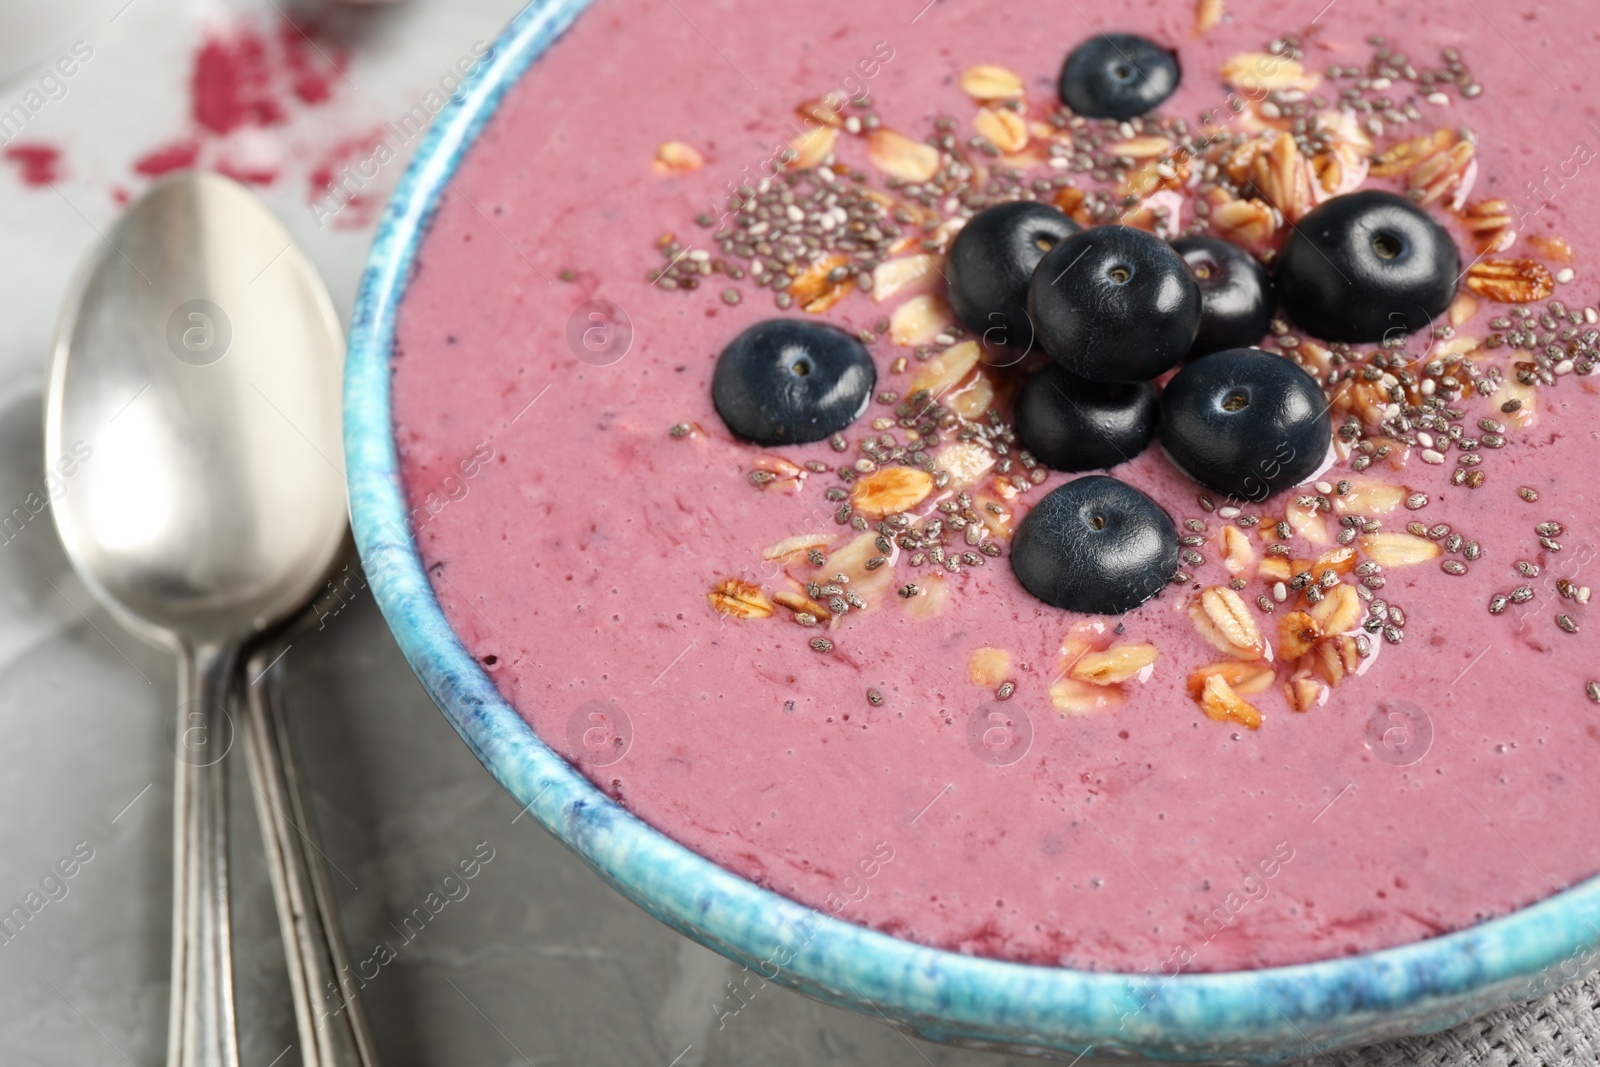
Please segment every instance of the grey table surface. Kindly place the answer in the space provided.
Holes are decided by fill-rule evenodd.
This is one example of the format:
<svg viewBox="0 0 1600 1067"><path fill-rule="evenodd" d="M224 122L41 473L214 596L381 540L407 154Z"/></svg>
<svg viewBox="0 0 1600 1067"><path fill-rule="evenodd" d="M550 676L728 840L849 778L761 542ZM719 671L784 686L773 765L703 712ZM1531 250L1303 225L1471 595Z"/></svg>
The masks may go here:
<svg viewBox="0 0 1600 1067"><path fill-rule="evenodd" d="M518 809L460 742L407 668L369 595L360 594L288 653L290 714L314 784L316 809L354 954L363 959L381 942L396 950L364 989L387 1065L448 1065L841 1063L993 1065L1021 1060L918 1043L881 1024L768 985L738 1016L716 1017L734 965L653 921L609 889ZM142 1065L163 1062L168 972L173 664L117 628L73 575L44 511L0 547L0 911L22 901L61 857L93 857L0 951L0 1064ZM26 187L15 164L0 164L0 504L7 513L42 489L41 392L57 310L76 267L97 244L119 210L111 191L141 188L130 161L185 129L193 52L206 31L247 21L270 30L283 16L275 0L98 0L32 5L13 1L0 10L0 110L24 100L48 62L74 40L93 50L60 95L47 97L16 141L60 146L63 172L53 185ZM504 24L519 0L414 0L364 14L351 61L328 106L298 116L269 144L234 136L229 151L279 159L287 177L262 191L327 278L337 306L348 315L371 225L318 226L302 184L314 145L365 131L413 106L449 65ZM285 968L243 767L234 773L234 899L240 1026L246 1067L298 1062ZM1441 1045L1383 1048L1335 1058L1341 1063L1521 1064L1600 1061L1595 1045L1568 1026L1557 1042L1576 1059L1527 1050L1557 1008L1593 1018L1594 990L1580 987L1556 1006L1524 1007L1466 1026ZM399 927L462 858L493 855L467 893L408 937ZM386 196L401 168L392 163L366 192Z"/></svg>

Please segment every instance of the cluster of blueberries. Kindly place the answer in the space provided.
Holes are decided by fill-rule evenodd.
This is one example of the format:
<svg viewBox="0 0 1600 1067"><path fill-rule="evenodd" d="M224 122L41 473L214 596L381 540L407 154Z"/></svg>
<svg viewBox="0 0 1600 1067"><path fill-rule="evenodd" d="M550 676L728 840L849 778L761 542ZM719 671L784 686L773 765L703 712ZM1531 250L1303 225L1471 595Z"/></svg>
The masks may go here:
<svg viewBox="0 0 1600 1067"><path fill-rule="evenodd" d="M1014 413L1019 442L1044 464L1067 473L1111 468L1141 453L1158 432L1166 455L1191 479L1230 498L1254 502L1309 478L1327 460L1332 422L1319 384L1287 358L1252 347L1264 337L1278 305L1305 331L1324 340L1368 344L1423 329L1448 307L1456 293L1460 257L1448 232L1412 202L1388 192L1362 191L1326 200L1292 229L1271 274L1247 251L1215 238L1191 237L1169 242L1143 230L1113 224L1084 229L1054 206L1019 200L978 212L957 235L947 259L948 298L954 313L1001 365L1019 364L1034 351L1050 359L1021 386ZM1011 550L1012 567L1026 589L1051 605L1082 612L1118 615L1138 605L1165 586L1178 568L1178 535L1169 514L1139 490L1107 475L1091 475L1063 484L1040 501L1018 526ZM723 351L713 377L713 400L730 431L757 444L788 444L820 440L846 427L865 411L877 380L872 357L855 337L829 325L776 318L750 327ZM1146 39L1120 34L1095 37L1069 54L1061 75L1061 99L1079 115L1123 119L1144 113L1170 95L1179 81L1175 56ZM1183 364L1160 390L1155 379Z"/></svg>

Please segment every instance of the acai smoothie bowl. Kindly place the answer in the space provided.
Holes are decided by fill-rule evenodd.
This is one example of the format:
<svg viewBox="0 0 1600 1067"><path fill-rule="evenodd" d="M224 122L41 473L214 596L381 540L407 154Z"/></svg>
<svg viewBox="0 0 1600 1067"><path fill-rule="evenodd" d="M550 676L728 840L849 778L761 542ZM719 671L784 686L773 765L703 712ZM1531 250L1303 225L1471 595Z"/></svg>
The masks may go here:
<svg viewBox="0 0 1600 1067"><path fill-rule="evenodd" d="M1587 84L1600 56L1588 9L1574 1L1408 5L1352 0L1294 11L1262 0L1141 0L1121 6L843 3L747 6L539 0L526 8L440 115L384 216L355 312L347 381L346 444L354 526L370 584L410 663L470 747L527 810L615 887L658 918L745 965L717 1019L774 981L941 1041L1103 1061L1279 1063L1343 1046L1438 1029L1586 973L1600 939L1600 664L1587 611L1599 518L1600 214L1592 207L1600 116Z"/></svg>

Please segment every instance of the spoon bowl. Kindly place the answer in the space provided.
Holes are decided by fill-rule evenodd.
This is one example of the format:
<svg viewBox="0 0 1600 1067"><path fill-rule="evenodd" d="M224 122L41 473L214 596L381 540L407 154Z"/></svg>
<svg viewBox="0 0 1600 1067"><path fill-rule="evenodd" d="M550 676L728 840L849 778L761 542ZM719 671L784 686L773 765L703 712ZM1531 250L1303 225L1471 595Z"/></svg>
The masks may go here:
<svg viewBox="0 0 1600 1067"><path fill-rule="evenodd" d="M337 317L316 276L281 225L254 196L226 178L190 173L159 184L122 217L84 277L77 301L62 325L48 397L46 451L52 459L87 445L93 454L53 509L63 543L83 578L129 627L165 644L237 642L297 608L308 597L307 577L321 574L338 549L343 525L325 518L345 511L338 407L341 355Z"/></svg>

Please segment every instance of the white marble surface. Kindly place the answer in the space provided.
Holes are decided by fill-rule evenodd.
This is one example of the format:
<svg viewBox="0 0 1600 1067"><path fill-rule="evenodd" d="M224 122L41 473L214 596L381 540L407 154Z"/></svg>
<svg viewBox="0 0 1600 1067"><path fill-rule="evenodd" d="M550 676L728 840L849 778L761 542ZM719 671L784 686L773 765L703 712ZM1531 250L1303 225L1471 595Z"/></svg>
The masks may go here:
<svg viewBox="0 0 1600 1067"><path fill-rule="evenodd" d="M713 1007L735 967L659 925L616 895L529 819L477 764L413 679L369 597L364 595L289 652L290 709L308 764L323 834L356 958L385 941L399 950L365 990L385 1064L466 1066L573 1064L996 1064L1019 1061L916 1044L876 1021L823 1007L773 985L719 1029ZM172 663L119 630L73 577L45 512L0 548L0 912L20 903L73 848L93 856L0 952L0 1061L11 1067L163 1063L169 935ZM141 188L129 175L130 160L185 128L191 58L204 27L251 14L267 25L280 17L273 0L83 0L44 7L12 1L0 15L0 107L11 107L46 63L75 39L90 43L94 57L29 122L23 139L62 146L65 174L55 187L25 188L14 165L0 167L0 510L22 503L41 483L41 387L57 310L72 273L118 213L111 187ZM333 103L295 119L278 143L241 148L278 156L293 175L265 193L324 274L342 314L348 314L370 230L318 228L306 203L305 158L316 144L359 133L410 107L447 66L503 24L519 0L413 0L371 13ZM266 1067L298 1062L279 940L242 767L234 774L236 952L244 1065ZM459 861L487 848L494 857L461 898L407 942L395 928ZM399 172L393 163L376 182L385 194Z"/></svg>

